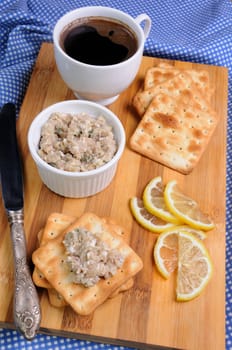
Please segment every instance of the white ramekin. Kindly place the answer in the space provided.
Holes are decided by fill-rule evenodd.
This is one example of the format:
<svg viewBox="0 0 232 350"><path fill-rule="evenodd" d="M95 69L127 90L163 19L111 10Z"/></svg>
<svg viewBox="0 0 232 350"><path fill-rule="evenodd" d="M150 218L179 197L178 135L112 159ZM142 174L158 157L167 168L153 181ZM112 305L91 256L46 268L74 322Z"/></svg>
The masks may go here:
<svg viewBox="0 0 232 350"><path fill-rule="evenodd" d="M111 111L107 108L99 104L93 102L81 100L70 100L54 104L45 109L36 116L30 126L28 134L28 144L31 155L36 164L40 176L44 184L52 191L64 197L77 198L85 197L93 195L105 189L110 183L116 173L118 162L124 150L125 144L125 131L118 117ZM53 112L79 113L84 112L94 117L101 115L105 117L106 121L112 126L118 147L117 151L113 158L106 164L94 170L83 172L70 172L61 170L51 166L41 159L41 158L38 154L38 146L41 134L41 128Z"/></svg>

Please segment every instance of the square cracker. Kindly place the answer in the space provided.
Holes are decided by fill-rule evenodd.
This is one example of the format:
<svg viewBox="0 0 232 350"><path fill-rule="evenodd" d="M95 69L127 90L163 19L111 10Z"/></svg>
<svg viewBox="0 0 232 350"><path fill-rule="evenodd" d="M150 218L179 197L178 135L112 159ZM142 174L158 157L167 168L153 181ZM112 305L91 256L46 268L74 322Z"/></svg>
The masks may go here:
<svg viewBox="0 0 232 350"><path fill-rule="evenodd" d="M201 99L201 109L203 106L204 109L208 107L210 99L212 92L209 86L209 81L208 72L204 71L188 70L180 70L178 74L176 74L178 70L173 68L175 72L174 76L172 78L164 80L162 83L158 82L154 82L151 77L149 78L151 86L150 88L138 91L133 99L133 105L140 116L143 116L152 100L156 95L162 92L170 96L177 97L181 96L184 103L188 103L189 96L188 92L195 92L194 98Z"/></svg>
<svg viewBox="0 0 232 350"><path fill-rule="evenodd" d="M174 67L170 65L165 67L159 66L152 67L148 69L147 69L144 80L144 90L147 90L159 84L161 84L167 80L174 78L176 75L180 73L180 70L175 68Z"/></svg>
<svg viewBox="0 0 232 350"><path fill-rule="evenodd" d="M48 218L45 226L43 230L39 232L38 238L39 242L39 245L42 246L52 239L56 238L64 230L76 220L76 217L58 213L51 213ZM34 282L38 287L45 288L53 288L50 284L46 279L40 270L35 266L32 276Z"/></svg>
<svg viewBox="0 0 232 350"><path fill-rule="evenodd" d="M77 219L76 217L67 215L62 213L51 213L48 218L44 229L39 231L38 236L39 246L43 246L49 241L57 237L68 227ZM43 288L52 289L52 287L39 269L35 266L32 277L35 284L39 287ZM116 224L112 219L108 218L104 218L105 222L112 225L112 229L116 233L120 235L125 238L125 234L124 236L125 231L122 227ZM112 294L116 295L116 292L124 291L130 288L133 284L133 279L124 285L120 286L117 291ZM51 294L54 295L55 293Z"/></svg>
<svg viewBox="0 0 232 350"><path fill-rule="evenodd" d="M40 247L33 253L32 258L34 263L43 274L47 280L52 286L78 314L87 315L94 311L96 307L103 303L110 295L114 293L117 288L127 281L141 270L143 266L142 260L124 240L117 234L113 232L111 225L107 225L106 221L91 213L85 213L56 238L44 245ZM66 256L65 248L62 242L66 233L78 227L82 227L90 231L95 234L112 248L116 248L123 254L125 258L123 266L119 269L115 275L107 279L101 279L97 284L92 287L87 288L80 284L76 284L71 281L70 274L65 263L64 263Z"/></svg>
<svg viewBox="0 0 232 350"><path fill-rule="evenodd" d="M178 74L182 72L188 73L188 74L196 85L200 92L205 94L204 95L209 102L212 93L212 89L210 89L210 82L209 75L208 71L203 69L199 70L193 69L189 69L177 68L167 64L164 68L161 64L161 66L152 67L148 69L145 75L144 82L144 90L147 90L157 85L175 77Z"/></svg>
<svg viewBox="0 0 232 350"><path fill-rule="evenodd" d="M40 246L45 244L52 239L56 238L57 236L77 219L75 216L72 216L61 213L51 213L48 218L44 229L41 237Z"/></svg>
<svg viewBox="0 0 232 350"><path fill-rule="evenodd" d="M40 230L38 235L38 239L40 246L44 245L49 241L57 237L78 218L61 213L51 213L48 218L44 229ZM49 300L51 304L56 307L63 307L67 304L61 295L55 290L36 266L35 266L32 277L35 284L39 287L47 289ZM117 296L120 292L124 292L132 287L134 282L132 277L130 280L118 287L110 297L111 298ZM125 230L120 226L116 224L113 220L109 218L104 219L108 224L112 224L112 228L114 232L124 237Z"/></svg>
<svg viewBox="0 0 232 350"><path fill-rule="evenodd" d="M174 97L161 93L156 95L153 99L131 138L130 143L131 148L141 154L164 165L184 174L189 174L197 164L209 141L213 133L218 122L218 118L215 112L211 107L199 106L201 100L196 99L193 91L189 90L187 100L182 99L182 95Z"/></svg>
<svg viewBox="0 0 232 350"><path fill-rule="evenodd" d="M44 229L40 230L38 234L38 239L40 247L41 246L45 245L47 242L57 237L68 227L77 219L76 217L67 215L62 213L51 213L48 218ZM39 269L35 266L32 277L34 282L38 287L50 289L53 287L50 284ZM113 221L109 217L104 219L108 224L112 224L112 229L116 233L122 236L124 235L124 230ZM124 291L127 289L126 286L130 286L134 283L130 282L118 289ZM51 294L54 296L55 293ZM48 289L48 293L50 292Z"/></svg>

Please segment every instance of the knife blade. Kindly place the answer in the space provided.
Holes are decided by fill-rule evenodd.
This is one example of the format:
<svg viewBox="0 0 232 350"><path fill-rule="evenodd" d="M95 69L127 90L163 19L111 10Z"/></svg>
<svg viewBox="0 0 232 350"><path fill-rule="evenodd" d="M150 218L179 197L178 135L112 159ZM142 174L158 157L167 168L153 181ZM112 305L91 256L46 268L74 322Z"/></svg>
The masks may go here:
<svg viewBox="0 0 232 350"><path fill-rule="evenodd" d="M24 196L22 166L17 140L16 129L16 113L14 104L8 103L2 107L0 114L0 170L2 193L3 200L8 220L10 227L12 244L14 261L14 305L13 310L14 318L14 322L16 326L26 339L30 340L34 338L39 328L40 324L41 316L39 300L37 292L32 280L29 267L27 260L26 242L24 230Z"/></svg>

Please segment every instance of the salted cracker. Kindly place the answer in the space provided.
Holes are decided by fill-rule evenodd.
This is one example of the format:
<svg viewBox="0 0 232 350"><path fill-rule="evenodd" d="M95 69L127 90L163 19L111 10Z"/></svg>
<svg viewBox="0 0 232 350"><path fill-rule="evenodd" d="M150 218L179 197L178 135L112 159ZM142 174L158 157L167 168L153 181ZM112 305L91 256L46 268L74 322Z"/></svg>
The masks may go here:
<svg viewBox="0 0 232 350"><path fill-rule="evenodd" d="M51 213L47 219L45 227L41 230L39 232L38 237L39 245L41 246L46 244L50 240L55 238L65 229L76 219L76 217L67 215L62 213ZM45 288L49 289L52 288L48 281L46 279L41 271L35 266L32 276L34 282L38 287Z"/></svg>
<svg viewBox="0 0 232 350"><path fill-rule="evenodd" d="M172 96L163 92L154 96L152 101L136 129L130 140L130 145L132 149L145 156L164 165L184 174L188 174L193 170L207 146L218 122L218 117L215 111L194 91L188 89L185 98L183 98L183 93Z"/></svg>
<svg viewBox="0 0 232 350"><path fill-rule="evenodd" d="M145 77L145 86L144 90L141 90L136 93L133 99L133 105L140 116L142 116L145 112L152 100L154 96L161 92L174 97L182 95L183 99L187 99L185 95L187 91L195 91L196 95L201 96L202 100L204 100L206 104L209 104L213 91L210 87L209 76L208 72L204 70L196 70L192 69L185 70L181 70L173 68L165 68L155 67L151 68L151 72L148 71ZM161 73L162 68L165 75L165 71L170 72L174 71L172 78L170 73L170 78L162 81L162 77L158 80L152 72L157 70Z"/></svg>
<svg viewBox="0 0 232 350"><path fill-rule="evenodd" d="M147 90L155 86L163 83L167 80L174 78L176 75L180 73L180 70L175 68L174 67L170 65L171 66L164 66L166 67L161 66L157 66L149 68L148 69L146 72L144 80L144 90Z"/></svg>
<svg viewBox="0 0 232 350"><path fill-rule="evenodd" d="M123 284L129 280L142 269L143 265L142 260L124 240L124 239L117 234L113 232L111 225L107 225L106 221L91 213L84 214L71 225L61 234L57 238L50 240L47 244L40 247L33 253L32 258L33 262L60 296L79 314L84 315L90 314ZM92 287L86 288L80 284L76 284L72 282L70 273L65 262L66 255L65 248L62 242L66 233L78 227L84 228L95 234L112 248L116 248L124 255L125 259L122 267L118 270L116 274L110 278L106 279L101 279L97 284Z"/></svg>
<svg viewBox="0 0 232 350"><path fill-rule="evenodd" d="M165 64L165 66L162 65L149 68L148 69L145 75L144 82L144 91L166 81L173 78L178 74L182 72L188 73L188 74L196 85L200 92L205 94L208 102L210 98L213 90L210 87L210 79L208 71L204 69L193 69L177 68L171 65Z"/></svg>
<svg viewBox="0 0 232 350"><path fill-rule="evenodd" d="M73 216L71 216L61 213L51 213L48 218L45 227L39 231L38 235L38 239L40 246L44 245L49 241L55 238L71 225L77 218ZM46 279L42 272L35 266L32 277L35 284L39 287L47 289L49 300L51 304L56 307L62 307L67 305L63 298L51 285ZM113 229L115 233L121 235L125 240L125 230L114 221L110 218L104 218L105 222L112 225L112 229ZM110 297L111 298L115 297L121 292L126 291L132 287L134 282L132 277L130 280L118 287Z"/></svg>

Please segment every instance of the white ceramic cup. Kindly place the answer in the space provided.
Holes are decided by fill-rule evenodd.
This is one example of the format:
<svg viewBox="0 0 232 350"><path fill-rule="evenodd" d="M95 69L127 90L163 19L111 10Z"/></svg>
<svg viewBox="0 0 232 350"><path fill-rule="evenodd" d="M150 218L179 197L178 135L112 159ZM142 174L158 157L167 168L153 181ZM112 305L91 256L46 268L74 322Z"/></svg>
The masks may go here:
<svg viewBox="0 0 232 350"><path fill-rule="evenodd" d="M108 7L96 6L79 8L69 12L59 19L54 28L53 34L54 50L56 63L59 73L66 84L74 93L77 98L89 100L105 105L108 105L116 100L119 94L125 90L133 81L139 69L141 63L145 41L149 34L151 27L151 20L148 15L142 14L134 18L120 10ZM72 58L65 53L61 46L60 41L61 34L65 28L79 18L88 17L102 17L116 20L125 24L134 32L137 39L137 51L125 61L111 65L100 66L83 63Z"/></svg>

